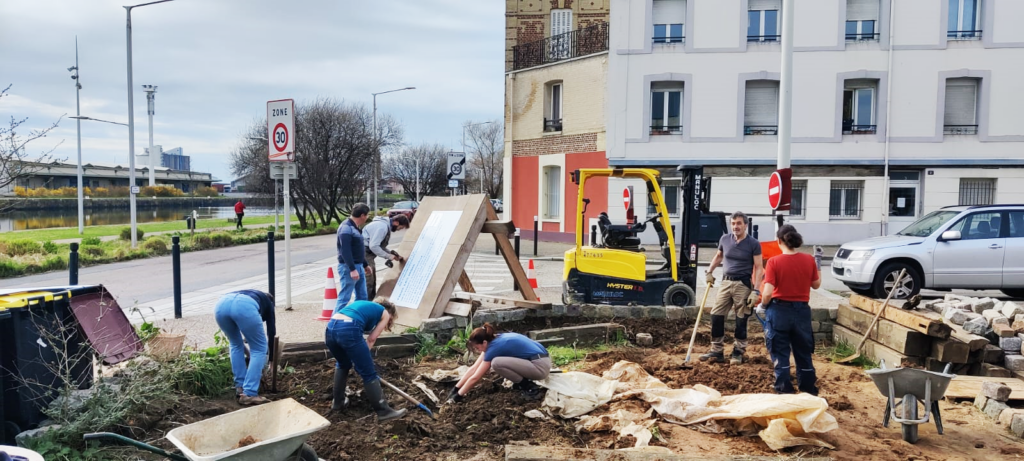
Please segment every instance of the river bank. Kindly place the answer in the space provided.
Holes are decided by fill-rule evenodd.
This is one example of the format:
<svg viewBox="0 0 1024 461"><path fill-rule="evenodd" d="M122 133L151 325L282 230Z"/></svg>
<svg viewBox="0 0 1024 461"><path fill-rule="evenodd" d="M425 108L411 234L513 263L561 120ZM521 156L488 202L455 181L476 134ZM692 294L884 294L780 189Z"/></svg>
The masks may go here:
<svg viewBox="0 0 1024 461"><path fill-rule="evenodd" d="M135 206L139 209L147 209L163 207L216 207L231 206L238 201L238 197L222 197L137 197ZM0 209L10 208L15 211L29 211L62 209L77 210L77 198L11 198L0 198ZM83 200L84 209L118 209L127 208L131 205L128 197L115 197L113 198L88 198ZM247 203L251 202L255 205L268 201L263 199L245 197L241 199Z"/></svg>

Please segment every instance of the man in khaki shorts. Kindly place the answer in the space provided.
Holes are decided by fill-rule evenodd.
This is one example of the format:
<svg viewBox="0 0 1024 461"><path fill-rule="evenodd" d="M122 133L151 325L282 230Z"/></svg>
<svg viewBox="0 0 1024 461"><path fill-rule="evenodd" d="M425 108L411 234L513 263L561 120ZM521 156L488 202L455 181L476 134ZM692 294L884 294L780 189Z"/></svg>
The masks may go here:
<svg viewBox="0 0 1024 461"><path fill-rule="evenodd" d="M744 363L747 344L747 322L754 307L759 303L760 293L754 287L760 287L763 272L760 242L747 234L747 216L741 212L735 212L730 216L732 233L721 237L716 255L714 256L706 273L708 285L715 283L714 271L724 260L723 279L711 312L712 332L712 346L709 352L701 356L699 360L714 363L725 363L724 351L725 317L731 311L735 311L736 318L735 341L730 360L731 365Z"/></svg>

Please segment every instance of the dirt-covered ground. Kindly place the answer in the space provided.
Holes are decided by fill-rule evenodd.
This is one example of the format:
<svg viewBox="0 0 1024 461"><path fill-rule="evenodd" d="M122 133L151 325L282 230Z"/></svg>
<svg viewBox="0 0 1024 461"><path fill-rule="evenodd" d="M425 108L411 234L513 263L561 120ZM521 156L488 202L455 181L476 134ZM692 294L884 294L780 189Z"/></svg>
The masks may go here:
<svg viewBox="0 0 1024 461"><path fill-rule="evenodd" d="M526 418L523 413L539 407L540 401L526 401L518 393L484 381L463 403L441 409L427 402L438 418L434 420L386 389L392 406L410 409L406 418L379 424L361 393L362 382L354 373L350 376L351 406L343 414L329 414L333 382L333 361L295 365L296 372L279 377L280 394L265 394L272 399L292 397L327 417L333 425L313 435L308 441L325 460L480 460L503 459L503 445L516 442L547 446L568 446L586 448L619 448L632 446L634 440L618 440L613 433L576 433L571 421L539 421ZM984 416L968 402L940 404L946 433L939 436L933 424L920 426L921 440L914 446L902 441L898 424L885 429L880 423L885 401L861 369L832 364L815 357L821 395L830 403L830 411L839 421L839 429L819 437L835 446L835 450L803 447L774 452L758 438L705 433L686 427L660 422L657 428L664 440L652 439L652 445L666 446L678 453L702 456L728 455L809 457L826 456L841 460L968 460L1024 459L1024 443L1014 439L1004 427ZM625 320L630 339L638 332L650 332L656 340L652 349L625 347L591 354L574 368L599 375L618 360L632 360L673 388L702 383L725 394L772 392L772 368L760 333L751 334L750 362L738 366L702 364L695 357L707 348L709 338L702 328L695 348L692 368L683 367L691 329L665 320ZM455 368L455 361L414 362L410 359L378 361L378 367L385 378L425 402L425 395L410 383L418 374L440 368ZM211 402L185 402L167 413L157 427L166 429L238 408L229 398ZM516 326L516 331L584 322L562 318L549 322L540 319ZM442 399L452 384L430 384L435 393Z"/></svg>

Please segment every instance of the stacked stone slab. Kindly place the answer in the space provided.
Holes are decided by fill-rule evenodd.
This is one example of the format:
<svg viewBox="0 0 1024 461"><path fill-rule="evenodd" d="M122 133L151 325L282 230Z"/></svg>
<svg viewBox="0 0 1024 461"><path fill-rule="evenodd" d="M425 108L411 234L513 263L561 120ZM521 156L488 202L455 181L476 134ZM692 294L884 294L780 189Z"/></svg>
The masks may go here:
<svg viewBox="0 0 1024 461"><path fill-rule="evenodd" d="M1006 402L1010 399L1011 390L1008 386L997 382L987 381L982 384L981 390L975 401L975 406L989 417L997 420L1012 433L1020 438L1024 438L1024 410L1009 408Z"/></svg>

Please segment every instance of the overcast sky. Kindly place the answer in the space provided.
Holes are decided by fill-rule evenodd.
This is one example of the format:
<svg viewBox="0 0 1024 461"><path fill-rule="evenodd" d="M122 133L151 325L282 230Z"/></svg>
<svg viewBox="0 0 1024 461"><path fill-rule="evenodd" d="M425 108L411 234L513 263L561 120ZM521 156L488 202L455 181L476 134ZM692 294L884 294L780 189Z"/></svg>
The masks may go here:
<svg viewBox="0 0 1024 461"><path fill-rule="evenodd" d="M193 170L211 172L220 180L230 181L229 155L247 123L265 114L267 100L293 98L298 102L323 95L372 106L371 93L410 86L418 89L378 96L378 112L391 114L403 123L406 143L437 142L459 150L463 121L499 119L503 112L504 2L455 0L370 0L179 0L132 10L136 154L148 146L146 99L141 84L157 85L154 143L167 148L182 147L191 158ZM0 101L0 115L5 125L11 116L30 118L24 127L42 128L64 114L75 116L75 89L67 68L75 64L75 35L78 39L82 87L80 112L85 116L127 123L125 5L143 3L119 0L1 0L0 5L0 88L13 84L8 96ZM128 164L128 131L126 127L82 121L83 161ZM76 157L75 121L65 118L49 137L31 144L30 155L63 141L53 155L73 163Z"/></svg>

